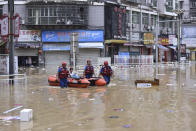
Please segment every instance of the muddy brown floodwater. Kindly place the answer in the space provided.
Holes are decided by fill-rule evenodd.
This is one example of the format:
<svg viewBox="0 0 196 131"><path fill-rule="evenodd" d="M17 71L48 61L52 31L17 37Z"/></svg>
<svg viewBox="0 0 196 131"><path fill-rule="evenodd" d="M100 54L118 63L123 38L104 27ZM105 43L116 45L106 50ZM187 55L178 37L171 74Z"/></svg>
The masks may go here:
<svg viewBox="0 0 196 131"><path fill-rule="evenodd" d="M27 69L27 83L21 80L17 80L12 88L5 81L1 81L0 86L0 131L129 131L127 130L136 131L196 131L196 67L195 63L188 65L174 66L176 65L158 65L157 76L160 80L160 86L154 87L147 89L137 89L133 82L137 79L154 79L155 66L142 66L126 68L123 67L115 68L115 75L108 87L91 87L84 89L70 88L62 89L58 87L52 87L48 86L47 79L49 71L41 69ZM8 116L19 116L19 113L22 108L5 114L3 112L18 106L23 106L23 108L28 108L33 109L33 120L29 122L20 122L20 120L8 120L2 119Z"/></svg>

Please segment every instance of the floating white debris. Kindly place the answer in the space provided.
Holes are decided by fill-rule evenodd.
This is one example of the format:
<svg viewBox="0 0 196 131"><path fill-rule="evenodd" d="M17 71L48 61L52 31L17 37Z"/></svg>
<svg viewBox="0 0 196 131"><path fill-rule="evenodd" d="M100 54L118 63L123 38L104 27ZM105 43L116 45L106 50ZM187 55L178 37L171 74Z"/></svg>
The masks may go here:
<svg viewBox="0 0 196 131"><path fill-rule="evenodd" d="M89 99L90 101L94 101L96 99L91 98L93 99Z"/></svg>
<svg viewBox="0 0 196 131"><path fill-rule="evenodd" d="M156 75L162 76L166 75L164 74L158 74Z"/></svg>
<svg viewBox="0 0 196 131"><path fill-rule="evenodd" d="M53 98L49 98L49 101L53 101L54 99Z"/></svg>
<svg viewBox="0 0 196 131"><path fill-rule="evenodd" d="M152 84L150 83L137 83L137 88L148 88L152 87Z"/></svg>
<svg viewBox="0 0 196 131"><path fill-rule="evenodd" d="M175 84L165 84L168 86L173 86Z"/></svg>
<svg viewBox="0 0 196 131"><path fill-rule="evenodd" d="M24 106L20 106L13 108L2 113L6 114L13 111L23 107Z"/></svg>
<svg viewBox="0 0 196 131"><path fill-rule="evenodd" d="M21 119L19 120L24 121L30 121L32 119L33 115L33 110L31 109L24 109L20 111L20 117Z"/></svg>

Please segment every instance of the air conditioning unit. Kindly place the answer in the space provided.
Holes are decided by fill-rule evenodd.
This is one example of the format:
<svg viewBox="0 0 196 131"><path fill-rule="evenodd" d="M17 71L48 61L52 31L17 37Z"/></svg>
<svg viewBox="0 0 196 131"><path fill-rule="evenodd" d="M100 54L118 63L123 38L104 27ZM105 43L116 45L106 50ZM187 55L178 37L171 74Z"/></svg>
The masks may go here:
<svg viewBox="0 0 196 131"><path fill-rule="evenodd" d="M25 20L23 18L21 21L21 24L25 25L23 24L25 24Z"/></svg>
<svg viewBox="0 0 196 131"><path fill-rule="evenodd" d="M169 4L169 2L167 2L166 1L165 6L168 6Z"/></svg>
<svg viewBox="0 0 196 131"><path fill-rule="evenodd" d="M147 26L147 29L150 30L152 28L149 26Z"/></svg>
<svg viewBox="0 0 196 131"><path fill-rule="evenodd" d="M136 28L136 24L132 24L132 28Z"/></svg>
<svg viewBox="0 0 196 131"><path fill-rule="evenodd" d="M151 26L151 29L154 30L156 28L153 26Z"/></svg>

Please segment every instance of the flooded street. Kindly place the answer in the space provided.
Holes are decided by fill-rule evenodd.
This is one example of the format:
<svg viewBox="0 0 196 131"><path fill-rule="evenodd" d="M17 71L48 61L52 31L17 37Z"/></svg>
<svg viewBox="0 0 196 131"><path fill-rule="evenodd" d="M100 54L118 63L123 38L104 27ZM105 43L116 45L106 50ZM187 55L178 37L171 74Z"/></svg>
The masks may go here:
<svg viewBox="0 0 196 131"><path fill-rule="evenodd" d="M171 64L159 65L158 64L156 76L160 81L160 86L156 86L148 89L138 89L135 85L135 80L141 79L150 80L154 79L155 75L155 66L138 66L126 68L122 66L118 67L114 67L115 73L110 84L106 87L91 87L83 89L75 88L69 88L63 89L56 87L48 86L47 77L53 73L52 71L41 69L29 69L27 72L27 83L23 80L18 80L12 88L5 81L1 81L0 86L0 131L125 131L129 130L136 131L192 131L196 130L196 124L195 126L196 116L196 66L194 62L193 64L183 64L179 66ZM29 122L20 122L20 120L2 120L3 117L8 116L19 116L22 108L28 108L33 109L33 120ZM2 113L17 106L24 106L20 109L16 110L6 114Z"/></svg>

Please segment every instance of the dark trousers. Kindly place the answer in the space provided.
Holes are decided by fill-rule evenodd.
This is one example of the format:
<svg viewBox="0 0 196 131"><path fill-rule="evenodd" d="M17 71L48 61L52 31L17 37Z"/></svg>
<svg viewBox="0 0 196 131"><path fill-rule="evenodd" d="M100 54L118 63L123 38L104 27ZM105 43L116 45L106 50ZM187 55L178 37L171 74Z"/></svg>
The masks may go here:
<svg viewBox="0 0 196 131"><path fill-rule="evenodd" d="M106 84L109 84L110 82L110 76L107 76L105 75L103 76L105 81L106 81Z"/></svg>
<svg viewBox="0 0 196 131"><path fill-rule="evenodd" d="M92 74L86 74L86 78L92 78Z"/></svg>
<svg viewBox="0 0 196 131"><path fill-rule="evenodd" d="M61 78L60 81L60 87L63 88L67 88L67 84L68 84L67 78Z"/></svg>

